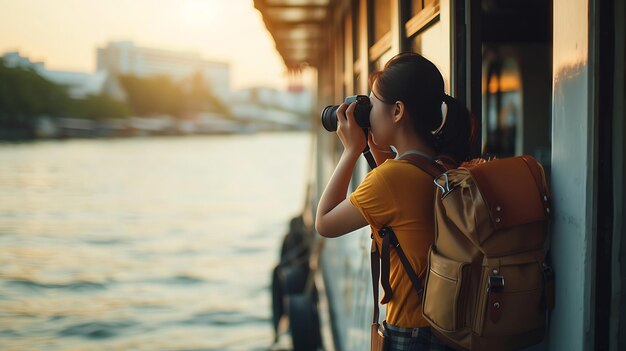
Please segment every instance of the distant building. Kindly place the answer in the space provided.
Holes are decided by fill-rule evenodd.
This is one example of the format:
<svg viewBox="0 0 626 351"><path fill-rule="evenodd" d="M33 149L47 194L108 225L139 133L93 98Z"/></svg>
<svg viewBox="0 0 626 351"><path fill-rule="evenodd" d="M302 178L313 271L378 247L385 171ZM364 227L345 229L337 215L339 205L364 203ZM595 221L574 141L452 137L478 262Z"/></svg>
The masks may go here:
<svg viewBox="0 0 626 351"><path fill-rule="evenodd" d="M45 70L39 73L47 79L55 83L68 86L68 93L70 97L77 99L83 99L90 95L97 95L104 94L114 98L120 101L124 101L126 97L125 91L118 81L115 76L105 71L101 71L94 73L89 73L64 71Z"/></svg>
<svg viewBox="0 0 626 351"><path fill-rule="evenodd" d="M116 74L130 74L143 77L157 75L166 75L177 81L186 79L199 72L203 77L209 89L223 101L228 100L230 93L230 69L228 63L210 61L202 58L199 52L189 52L140 47L129 41L109 42L105 47L97 48L97 70L110 72Z"/></svg>
<svg viewBox="0 0 626 351"><path fill-rule="evenodd" d="M43 62L33 62L27 57L21 56L19 52L10 52L3 54L2 59L7 67L15 68L32 69L40 75L50 81L67 87L69 96L75 99L83 99L90 95L96 95L105 94L121 101L125 100L126 96L125 92L115 77L106 71L92 73L69 71L48 70Z"/></svg>
<svg viewBox="0 0 626 351"><path fill-rule="evenodd" d="M3 54L2 58L4 65L11 68L15 68L32 69L38 72L45 69L44 66L46 65L40 61L36 62L32 62L28 57L21 56L19 52L15 51L16 52L8 52Z"/></svg>
<svg viewBox="0 0 626 351"><path fill-rule="evenodd" d="M231 111L235 117L243 121L262 122L284 127L306 129L309 124L309 118L311 111L313 98L310 91L304 89L292 91L283 91L265 87L256 87L240 90L234 93L232 97Z"/></svg>
<svg viewBox="0 0 626 351"><path fill-rule="evenodd" d="M312 97L311 92L305 89L294 91L288 91L278 90L267 87L253 87L239 90L233 94L232 101L239 103L246 103L275 108L288 111L299 114L305 114L309 113L312 106Z"/></svg>

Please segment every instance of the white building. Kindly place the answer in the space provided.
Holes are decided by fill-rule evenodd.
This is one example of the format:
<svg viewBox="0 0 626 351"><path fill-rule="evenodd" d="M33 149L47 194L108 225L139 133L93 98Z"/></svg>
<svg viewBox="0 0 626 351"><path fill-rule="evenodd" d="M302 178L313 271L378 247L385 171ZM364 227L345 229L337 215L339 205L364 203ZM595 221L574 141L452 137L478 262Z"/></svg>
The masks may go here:
<svg viewBox="0 0 626 351"><path fill-rule="evenodd" d="M311 92L307 90L291 91L284 91L266 87L255 87L243 89L233 93L232 101L236 103L246 103L275 108L284 110L299 114L306 114L310 112L312 105L312 97Z"/></svg>
<svg viewBox="0 0 626 351"><path fill-rule="evenodd" d="M40 74L47 79L55 83L67 86L69 96L75 99L81 99L85 98L89 95L96 95L105 94L120 101L126 100L126 94L123 88L115 77L107 71L101 71L94 73L89 73L66 71L43 70Z"/></svg>
<svg viewBox="0 0 626 351"><path fill-rule="evenodd" d="M130 74L143 77L155 75L166 75L177 81L187 79L200 71L209 88L211 88L213 93L224 101L228 99L230 94L230 73L229 64L221 62L216 62L203 59L199 52L189 52L140 47L129 41L109 42L105 47L97 48L97 71L105 70L115 74Z"/></svg>
<svg viewBox="0 0 626 351"><path fill-rule="evenodd" d="M125 92L115 77L108 72L104 71L93 73L69 71L48 70L45 66L44 62L33 62L27 57L21 56L19 52L8 52L2 55L3 62L8 67L15 68L32 69L46 79L57 84L67 86L69 96L75 99L83 99L90 95L96 95L105 94L121 101L125 100L126 96Z"/></svg>
<svg viewBox="0 0 626 351"><path fill-rule="evenodd" d="M283 91L265 87L256 87L254 88L243 89L233 93L231 107L231 111L233 115L241 120L262 122L289 127L304 128L308 126L312 105L312 95L309 90L289 91Z"/></svg>

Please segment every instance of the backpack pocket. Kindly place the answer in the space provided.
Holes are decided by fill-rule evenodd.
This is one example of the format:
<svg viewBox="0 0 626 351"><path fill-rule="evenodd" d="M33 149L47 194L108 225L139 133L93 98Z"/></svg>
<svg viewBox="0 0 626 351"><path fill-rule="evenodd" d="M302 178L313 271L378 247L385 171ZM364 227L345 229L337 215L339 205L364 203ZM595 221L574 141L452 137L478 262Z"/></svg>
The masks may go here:
<svg viewBox="0 0 626 351"><path fill-rule="evenodd" d="M475 316L473 330L475 334L482 336L496 336L517 335L544 328L545 320L545 307L543 283L543 275L540 262L533 257L531 261L521 262L510 262L495 260L498 264L489 264L483 267L481 280L482 294L477 302L478 308Z"/></svg>
<svg viewBox="0 0 626 351"><path fill-rule="evenodd" d="M436 250L436 246L432 246L429 253L429 269L425 286L422 310L424 317L433 325L444 331L453 332L465 327L465 314L467 302L467 293L463 293L467 288L467 283L469 270L468 263L464 262L458 262L440 255Z"/></svg>

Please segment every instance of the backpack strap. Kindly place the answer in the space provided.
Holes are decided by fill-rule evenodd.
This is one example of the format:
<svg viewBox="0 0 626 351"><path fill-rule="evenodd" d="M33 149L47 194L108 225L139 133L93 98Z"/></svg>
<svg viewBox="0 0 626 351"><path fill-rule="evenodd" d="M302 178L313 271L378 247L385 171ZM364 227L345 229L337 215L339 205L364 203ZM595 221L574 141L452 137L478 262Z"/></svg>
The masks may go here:
<svg viewBox="0 0 626 351"><path fill-rule="evenodd" d="M535 159L529 156L521 156L522 160L524 160L527 165L529 170L531 173L542 198L541 199L544 209L548 215L550 214L551 200L551 195L547 186L547 182L543 168L539 162Z"/></svg>
<svg viewBox="0 0 626 351"><path fill-rule="evenodd" d="M374 240L372 240L371 249L371 265L372 283L374 303L373 318L373 324L378 324L379 318L379 308L378 304L379 298L379 287L380 265L380 256L376 244ZM373 239L373 233L372 236Z"/></svg>
<svg viewBox="0 0 626 351"><path fill-rule="evenodd" d="M391 299L392 291L389 282L389 268L390 264L389 247L393 245L407 274L412 283L413 286L419 297L423 292L423 287L417 275L413 269L408 259L403 251L395 234L391 227L385 226L378 233L383 240L383 248L381 260L381 263L383 274L381 278L381 284L385 290L385 298L380 302L385 303ZM388 292L385 288L385 283L388 287ZM385 246L387 249L385 252Z"/></svg>
<svg viewBox="0 0 626 351"><path fill-rule="evenodd" d="M443 173L448 169L448 165L443 162L439 163L419 154L406 154L401 157L400 160L405 160L422 170L434 178L436 178Z"/></svg>
<svg viewBox="0 0 626 351"><path fill-rule="evenodd" d="M382 304L386 304L391 300L392 296L392 290L389 279L390 275L390 236L385 236L383 230L387 227L383 227L378 233L382 239L380 263L381 267L381 279L380 283L383 288L384 294L381 301ZM383 232L383 234L380 233Z"/></svg>

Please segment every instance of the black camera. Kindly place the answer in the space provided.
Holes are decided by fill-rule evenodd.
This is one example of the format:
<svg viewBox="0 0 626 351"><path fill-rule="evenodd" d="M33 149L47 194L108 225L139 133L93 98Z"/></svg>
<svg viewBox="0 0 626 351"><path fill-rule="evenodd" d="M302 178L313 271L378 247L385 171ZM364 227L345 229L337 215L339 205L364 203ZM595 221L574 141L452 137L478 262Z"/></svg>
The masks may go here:
<svg viewBox="0 0 626 351"><path fill-rule="evenodd" d="M369 97L365 95L353 95L345 98L344 102L349 104L356 101L355 111L354 112L355 119L358 125L363 128L370 128L370 113L372 106ZM322 126L328 131L337 131L337 116L336 112L340 105L329 105L323 109L321 116Z"/></svg>

